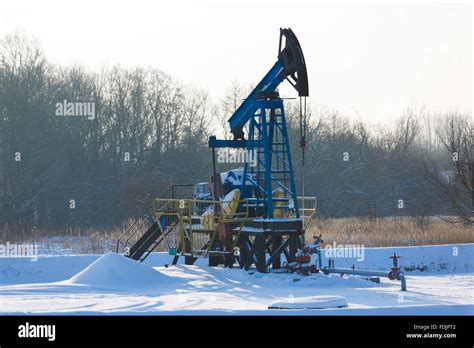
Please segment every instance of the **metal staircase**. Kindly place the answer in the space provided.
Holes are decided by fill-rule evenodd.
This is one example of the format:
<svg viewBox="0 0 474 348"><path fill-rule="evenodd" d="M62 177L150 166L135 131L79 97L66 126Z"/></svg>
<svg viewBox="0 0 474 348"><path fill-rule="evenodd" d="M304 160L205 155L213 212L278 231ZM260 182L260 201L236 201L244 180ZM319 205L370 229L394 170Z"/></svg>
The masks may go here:
<svg viewBox="0 0 474 348"><path fill-rule="evenodd" d="M116 252L124 253L129 258L142 262L164 242L169 251L172 247L168 239L179 223L178 216L171 216L165 213L169 210L164 201L155 200L162 203L158 205L154 205L150 208L145 209L135 221L121 235L117 241ZM164 196L174 195L174 186L192 186L190 185L173 185L166 191Z"/></svg>

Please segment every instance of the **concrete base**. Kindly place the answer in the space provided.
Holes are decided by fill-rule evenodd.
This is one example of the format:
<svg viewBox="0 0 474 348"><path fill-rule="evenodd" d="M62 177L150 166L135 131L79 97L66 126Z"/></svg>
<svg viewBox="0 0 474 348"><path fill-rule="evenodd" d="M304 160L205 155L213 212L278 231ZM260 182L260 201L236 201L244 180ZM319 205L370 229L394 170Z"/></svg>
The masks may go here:
<svg viewBox="0 0 474 348"><path fill-rule="evenodd" d="M318 309L339 308L343 308L348 307L347 301L344 297L340 296L311 296L309 297L302 297L296 298L290 297L286 299L272 302L268 307L268 309Z"/></svg>

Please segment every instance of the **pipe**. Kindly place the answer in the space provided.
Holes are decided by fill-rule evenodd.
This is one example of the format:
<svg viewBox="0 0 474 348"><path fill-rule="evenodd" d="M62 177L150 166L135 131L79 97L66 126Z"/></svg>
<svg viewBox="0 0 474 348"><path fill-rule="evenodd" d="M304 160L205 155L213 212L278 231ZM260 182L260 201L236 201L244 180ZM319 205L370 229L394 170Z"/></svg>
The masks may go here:
<svg viewBox="0 0 474 348"><path fill-rule="evenodd" d="M358 270L354 270L350 268L332 268L324 267L323 269L323 273L327 275L332 273L349 274L365 276L370 276L389 277L389 272L383 271L370 271Z"/></svg>
<svg viewBox="0 0 474 348"><path fill-rule="evenodd" d="M322 257L321 252L319 246L316 250L316 251L318 258L318 268L321 269L322 269Z"/></svg>
<svg viewBox="0 0 474 348"><path fill-rule="evenodd" d="M349 268L334 268L324 267L322 270L325 275L333 273L338 273L342 275L346 274L350 274L364 276L369 276L384 277L388 278L392 280L396 279L401 281L401 291L407 291L406 286L406 280L404 276L403 272L395 271L396 272L391 271L387 272L388 271L381 271L361 270L357 270Z"/></svg>
<svg viewBox="0 0 474 348"><path fill-rule="evenodd" d="M399 272L398 275L398 277L401 282L401 290L403 291L407 291L406 284L406 280L404 276L404 273L403 272Z"/></svg>

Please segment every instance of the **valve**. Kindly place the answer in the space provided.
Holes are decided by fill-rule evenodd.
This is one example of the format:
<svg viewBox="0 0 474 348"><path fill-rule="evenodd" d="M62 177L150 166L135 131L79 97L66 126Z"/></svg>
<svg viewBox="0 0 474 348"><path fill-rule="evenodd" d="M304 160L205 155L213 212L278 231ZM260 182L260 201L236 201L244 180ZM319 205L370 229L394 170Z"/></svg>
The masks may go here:
<svg viewBox="0 0 474 348"><path fill-rule="evenodd" d="M404 275L401 271L400 273L400 268L398 265L398 259L402 257L401 256L397 256L395 252L394 252L393 256L388 257L393 260L393 267L391 267L391 270L388 275L388 278L392 280L401 280L402 282L402 291L406 291L406 285Z"/></svg>
<svg viewBox="0 0 474 348"><path fill-rule="evenodd" d="M397 256L395 252L394 251L394 255L389 257L393 260L393 265L392 269L391 267L392 271L397 271L401 269L398 266L398 259L402 257L401 256Z"/></svg>
<svg viewBox="0 0 474 348"><path fill-rule="evenodd" d="M322 244L325 242L322 239L322 234L318 235L320 236L313 236L313 241L314 239L313 245L319 245L320 243Z"/></svg>

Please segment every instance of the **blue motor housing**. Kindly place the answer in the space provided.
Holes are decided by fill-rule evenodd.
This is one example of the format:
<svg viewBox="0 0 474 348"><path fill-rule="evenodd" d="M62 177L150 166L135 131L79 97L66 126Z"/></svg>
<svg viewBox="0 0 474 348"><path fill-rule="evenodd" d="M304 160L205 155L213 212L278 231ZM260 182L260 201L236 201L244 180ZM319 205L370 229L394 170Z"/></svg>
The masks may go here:
<svg viewBox="0 0 474 348"><path fill-rule="evenodd" d="M221 173L221 178L223 190L224 195L225 195L234 189L239 189L241 192L241 199L251 198L253 191L254 187L250 181L246 180L245 185L242 185L242 177L244 172L244 168L238 168ZM247 174L247 178L250 178L250 174Z"/></svg>

